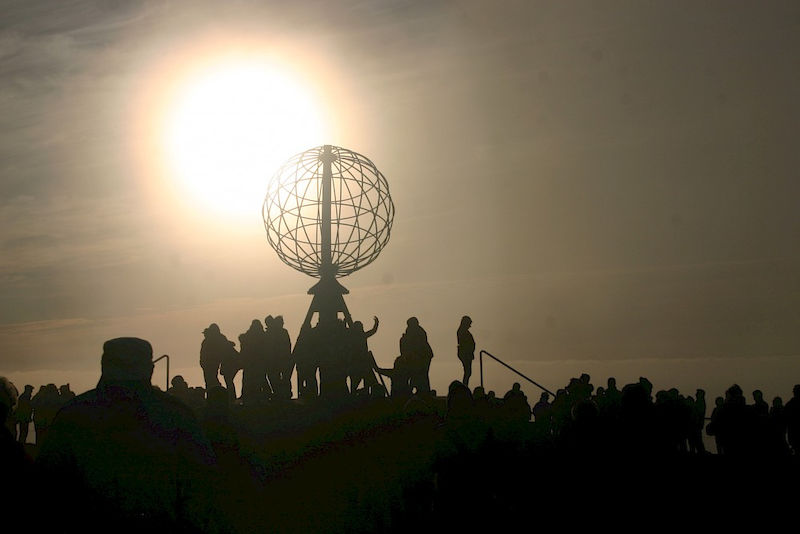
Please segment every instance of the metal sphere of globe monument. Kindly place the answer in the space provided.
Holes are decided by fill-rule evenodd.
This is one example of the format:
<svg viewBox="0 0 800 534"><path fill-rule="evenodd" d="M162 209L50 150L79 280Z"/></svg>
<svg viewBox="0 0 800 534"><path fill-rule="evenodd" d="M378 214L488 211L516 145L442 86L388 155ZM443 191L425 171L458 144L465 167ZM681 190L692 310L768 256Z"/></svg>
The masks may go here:
<svg viewBox="0 0 800 534"><path fill-rule="evenodd" d="M272 178L262 209L263 219L269 243L284 263L301 272L319 278L328 273L337 278L346 276L374 261L388 242L394 214L394 208L385 177L367 157L350 150L325 144L300 153L288 160Z"/></svg>

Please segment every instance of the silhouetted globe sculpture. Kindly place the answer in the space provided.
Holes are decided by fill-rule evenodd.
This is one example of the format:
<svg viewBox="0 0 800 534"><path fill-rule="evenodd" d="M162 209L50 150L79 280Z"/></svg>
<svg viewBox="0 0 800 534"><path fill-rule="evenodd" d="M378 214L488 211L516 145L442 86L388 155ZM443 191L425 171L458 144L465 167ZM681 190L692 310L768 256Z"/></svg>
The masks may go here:
<svg viewBox="0 0 800 534"><path fill-rule="evenodd" d="M389 240L394 211L386 179L371 161L363 155L343 148L327 145L311 149L294 156L281 167L272 179L262 209L262 213L269 243L283 262L297 270L314 277L319 277L329 269L336 278L348 275L374 261ZM324 199L326 158L330 158L330 200ZM326 203L329 207L330 219L326 226ZM325 234L329 231L329 241Z"/></svg>
<svg viewBox="0 0 800 534"><path fill-rule="evenodd" d="M348 389L343 377L353 376L356 363L345 363L335 347L343 347L353 322L343 297L349 291L336 279L349 275L374 261L389 240L394 214L394 208L385 177L367 157L353 151L330 145L324 145L303 152L289 159L272 178L262 208L262 215L269 243L283 262L295 269L320 280L308 292L314 296L295 343L293 355L297 370L298 396L317 396L317 367L320 375L319 395L335 396Z"/></svg>

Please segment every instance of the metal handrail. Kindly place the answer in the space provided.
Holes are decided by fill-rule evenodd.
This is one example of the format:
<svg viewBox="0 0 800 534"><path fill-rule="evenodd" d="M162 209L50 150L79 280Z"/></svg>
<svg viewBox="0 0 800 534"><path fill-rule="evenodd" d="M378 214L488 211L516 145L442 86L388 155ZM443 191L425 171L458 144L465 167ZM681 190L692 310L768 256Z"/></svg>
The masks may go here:
<svg viewBox="0 0 800 534"><path fill-rule="evenodd" d="M166 359L166 387L164 391L166 392L169 388L170 380L169 365L169 355L165 354L155 359L154 359L152 363L154 364L163 359Z"/></svg>
<svg viewBox="0 0 800 534"><path fill-rule="evenodd" d="M480 372L480 379L481 387L484 388L483 371L483 355L485 354L534 385L554 397L555 397L555 394L543 386L528 377L485 350L481 350L479 354Z"/></svg>

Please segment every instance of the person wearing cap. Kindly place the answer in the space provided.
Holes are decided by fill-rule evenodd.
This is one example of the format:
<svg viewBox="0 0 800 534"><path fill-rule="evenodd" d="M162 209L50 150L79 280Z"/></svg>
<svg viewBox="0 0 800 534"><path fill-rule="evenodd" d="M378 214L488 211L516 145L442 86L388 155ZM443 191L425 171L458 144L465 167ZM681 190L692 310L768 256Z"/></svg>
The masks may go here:
<svg viewBox="0 0 800 534"><path fill-rule="evenodd" d="M52 496L57 509L48 515L59 524L53 525L58 531L104 532L119 525L131 530L186 531L215 531L209 492L213 484L215 456L197 420L189 408L169 394L157 390L150 384L153 368L151 344L143 339L128 337L109 340L102 346L101 375L96 388L78 396L61 410L55 418L36 461L41 472L49 481L44 487L60 487L69 480L71 492Z"/></svg>
<svg viewBox="0 0 800 534"><path fill-rule="evenodd" d="M203 330L204 338L201 344L200 355L200 365L203 371L206 391L213 387L221 385L219 378L220 368L223 362L231 351L232 343L221 332L217 323L213 323Z"/></svg>

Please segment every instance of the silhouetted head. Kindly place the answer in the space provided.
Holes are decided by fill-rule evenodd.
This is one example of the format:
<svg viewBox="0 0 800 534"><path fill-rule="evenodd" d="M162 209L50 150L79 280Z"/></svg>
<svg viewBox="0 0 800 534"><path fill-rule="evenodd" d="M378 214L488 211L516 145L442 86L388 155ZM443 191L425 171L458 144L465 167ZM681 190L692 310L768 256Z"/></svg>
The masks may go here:
<svg viewBox="0 0 800 534"><path fill-rule="evenodd" d="M106 341L103 346L103 354L101 360L101 381L145 381L149 383L153 372L152 347L148 341L133 337L122 337Z"/></svg>
<svg viewBox="0 0 800 534"><path fill-rule="evenodd" d="M590 381L590 375L586 373L582 373L580 376L580 381L584 383L584 384L588 384Z"/></svg>
<svg viewBox="0 0 800 534"><path fill-rule="evenodd" d="M62 394L66 394L71 393L69 384L65 384L59 387L59 392Z"/></svg>
<svg viewBox="0 0 800 534"><path fill-rule="evenodd" d="M743 390L738 384L734 384L726 390L725 396L725 400L729 402L730 401L736 401L739 399L743 399Z"/></svg>
<svg viewBox="0 0 800 534"><path fill-rule="evenodd" d="M542 392L540 396L540 400L541 402L545 402L548 401L549 395L547 392Z"/></svg>
<svg viewBox="0 0 800 534"><path fill-rule="evenodd" d="M781 396L777 396L773 399L772 404L773 408L782 408L783 406L783 402Z"/></svg>
<svg viewBox="0 0 800 534"><path fill-rule="evenodd" d="M610 377L607 381L607 390L616 389L616 380L614 377Z"/></svg>
<svg viewBox="0 0 800 534"><path fill-rule="evenodd" d="M220 332L219 326L215 323L211 323L207 328L203 330L203 334L208 335L210 335L219 334Z"/></svg>
<svg viewBox="0 0 800 534"><path fill-rule="evenodd" d="M573 377L572 379L571 377L567 386L567 390L574 390L579 383L579 379Z"/></svg>
<svg viewBox="0 0 800 534"><path fill-rule="evenodd" d="M723 406L724 402L724 398L720 396L719 396L715 398L715 405L716 407L720 407Z"/></svg>
<svg viewBox="0 0 800 534"><path fill-rule="evenodd" d="M363 327L363 323L360 321L355 321L353 324L353 328L358 332L362 332L364 331Z"/></svg>
<svg viewBox="0 0 800 534"><path fill-rule="evenodd" d="M419 321L417 317L412 317L407 320L407 327L411 328L415 328L419 326Z"/></svg>
<svg viewBox="0 0 800 534"><path fill-rule="evenodd" d="M284 325L284 318L281 316L283 315L279 315L274 318L274 323L276 328L282 329Z"/></svg>
<svg viewBox="0 0 800 534"><path fill-rule="evenodd" d="M473 391L473 398L476 399L483 398L485 395L485 391L483 387L481 386L477 386Z"/></svg>
<svg viewBox="0 0 800 534"><path fill-rule="evenodd" d="M177 375L172 378L171 383L172 386L177 388L188 387L188 385L184 378L180 375Z"/></svg>
<svg viewBox="0 0 800 534"><path fill-rule="evenodd" d="M793 387L793 397L796 398L800 399L800 384L798 384Z"/></svg>
<svg viewBox="0 0 800 534"><path fill-rule="evenodd" d="M704 399L705 397L706 392L702 389L697 389L696 392L696 398L699 400Z"/></svg>
<svg viewBox="0 0 800 534"><path fill-rule="evenodd" d="M447 409L448 415L466 415L471 408L473 399L470 390L462 382L455 380L450 385L448 389L447 404Z"/></svg>
<svg viewBox="0 0 800 534"><path fill-rule="evenodd" d="M648 396L652 394L653 386L651 382L646 378L644 377L639 377L639 382L644 388L648 395Z"/></svg>
<svg viewBox="0 0 800 534"><path fill-rule="evenodd" d="M521 388L520 384L517 382L515 382L512 387L512 391L517 392L519 392Z"/></svg>
<svg viewBox="0 0 800 534"><path fill-rule="evenodd" d="M251 331L256 330L263 330L263 328L261 322L257 319L253 319L251 322L250 329ZM267 317L270 321L271 323L271 317Z"/></svg>
<svg viewBox="0 0 800 534"><path fill-rule="evenodd" d="M472 323L472 319L468 316L467 317L466 315L462 317L460 325L460 328L465 329L470 327Z"/></svg>
<svg viewBox="0 0 800 534"><path fill-rule="evenodd" d="M761 390L757 389L752 392L752 393L754 401L758 403L763 402L763 393Z"/></svg>
<svg viewBox="0 0 800 534"><path fill-rule="evenodd" d="M25 385L24 390L24 391L29 393L33 391L34 387L31 385Z"/></svg>
<svg viewBox="0 0 800 534"><path fill-rule="evenodd" d="M5 424L8 417L16 407L18 400L18 391L14 384L5 377L0 377L0 424Z"/></svg>

